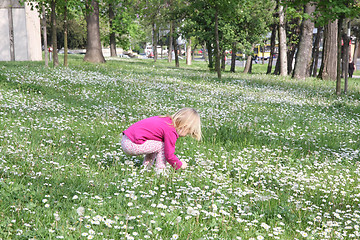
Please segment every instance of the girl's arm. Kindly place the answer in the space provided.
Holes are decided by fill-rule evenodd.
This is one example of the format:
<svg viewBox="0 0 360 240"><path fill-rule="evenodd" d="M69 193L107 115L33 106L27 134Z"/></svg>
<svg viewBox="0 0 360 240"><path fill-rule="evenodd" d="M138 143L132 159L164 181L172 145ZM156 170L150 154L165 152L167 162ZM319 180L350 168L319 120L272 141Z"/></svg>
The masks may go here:
<svg viewBox="0 0 360 240"><path fill-rule="evenodd" d="M167 161L171 166L177 170L181 168L182 168L183 163L179 160L175 154L175 145L177 138L176 133L172 132L170 132L164 134L164 149L165 157Z"/></svg>

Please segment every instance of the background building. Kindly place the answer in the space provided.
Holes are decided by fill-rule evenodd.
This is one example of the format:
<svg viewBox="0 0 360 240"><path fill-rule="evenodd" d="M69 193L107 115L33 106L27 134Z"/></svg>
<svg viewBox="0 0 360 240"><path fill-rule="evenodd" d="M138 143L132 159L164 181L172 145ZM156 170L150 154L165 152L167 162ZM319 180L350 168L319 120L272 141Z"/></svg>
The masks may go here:
<svg viewBox="0 0 360 240"><path fill-rule="evenodd" d="M26 60L37 61L42 60L41 37L41 29L39 15L35 8L33 11L28 4L21 5L18 0L0 0L0 61L28 61Z"/></svg>

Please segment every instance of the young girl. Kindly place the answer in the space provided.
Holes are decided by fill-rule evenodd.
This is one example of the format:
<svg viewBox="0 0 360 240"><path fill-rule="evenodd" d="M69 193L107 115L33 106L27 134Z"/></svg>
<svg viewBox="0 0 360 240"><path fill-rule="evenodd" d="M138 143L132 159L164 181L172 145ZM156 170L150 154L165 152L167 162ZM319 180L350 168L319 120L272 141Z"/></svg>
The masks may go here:
<svg viewBox="0 0 360 240"><path fill-rule="evenodd" d="M183 137L189 135L199 141L201 137L201 124L198 112L192 108L183 108L171 116L156 116L144 119L131 125L127 130L123 131L122 146L125 153L131 155L140 155L145 154L143 165L151 167L156 157L156 163L155 165L157 169L164 169L167 161L174 169L184 169L188 166L186 162L182 162L175 156L175 145L178 137Z"/></svg>

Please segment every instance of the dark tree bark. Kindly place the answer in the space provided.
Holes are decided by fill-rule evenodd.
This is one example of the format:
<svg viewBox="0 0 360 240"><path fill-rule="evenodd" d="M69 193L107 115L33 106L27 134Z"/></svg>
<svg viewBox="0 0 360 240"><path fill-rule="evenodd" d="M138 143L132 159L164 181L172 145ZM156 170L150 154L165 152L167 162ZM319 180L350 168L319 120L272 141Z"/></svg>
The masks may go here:
<svg viewBox="0 0 360 240"><path fill-rule="evenodd" d="M99 5L98 1L94 0L88 0L86 3L87 12L86 16L87 28L87 42L86 53L84 59L84 61L95 63L104 63L105 59L102 52L101 39L100 41L99 19Z"/></svg>
<svg viewBox="0 0 360 240"><path fill-rule="evenodd" d="M243 73L247 73L247 74L252 72L252 56L250 55L246 57L248 58L247 59Z"/></svg>
<svg viewBox="0 0 360 240"><path fill-rule="evenodd" d="M216 68L218 78L221 79L221 75L220 60L220 56L219 39L218 22L218 10L216 7L215 16L215 44L216 42L215 51L215 70Z"/></svg>
<svg viewBox="0 0 360 240"><path fill-rule="evenodd" d="M337 34L337 66L336 85L336 93L337 95L341 95L341 36L342 26L344 19L344 17L343 16L338 19Z"/></svg>
<svg viewBox="0 0 360 240"><path fill-rule="evenodd" d="M233 42L232 47L231 65L230 72L235 72L236 62L236 57L237 47L237 43L235 42Z"/></svg>
<svg viewBox="0 0 360 240"><path fill-rule="evenodd" d="M173 38L174 51L175 57L175 67L178 67L176 68L180 67L179 63L179 59L178 52L179 51L178 47L177 38L177 34L175 34ZM174 28L175 30L175 25Z"/></svg>
<svg viewBox="0 0 360 240"><path fill-rule="evenodd" d="M53 67L55 67L59 66L58 54L57 49L57 42L56 19L56 2L57 1L53 0L51 2L51 20L52 36L52 41L53 53L52 51L53 57Z"/></svg>
<svg viewBox="0 0 360 240"><path fill-rule="evenodd" d="M280 63L279 58L278 56L274 71L273 75L274 74L275 75L279 75L280 73Z"/></svg>
<svg viewBox="0 0 360 240"><path fill-rule="evenodd" d="M221 70L224 71L225 71L226 63L226 54L225 50L222 50L221 57Z"/></svg>
<svg viewBox="0 0 360 240"><path fill-rule="evenodd" d="M333 80L335 81L337 77L337 50L338 46L337 39L337 20L333 21L335 22L331 22L325 26L324 31L324 44L322 58L322 62L319 73L319 77L324 80Z"/></svg>
<svg viewBox="0 0 360 240"><path fill-rule="evenodd" d="M47 32L46 15L45 7L43 4L42 9L43 13L42 14L42 24L43 32L44 54L45 66L48 67L48 51L47 36Z"/></svg>
<svg viewBox="0 0 360 240"><path fill-rule="evenodd" d="M170 21L170 27L169 40L168 55L168 62L170 63L172 60L173 43L173 21Z"/></svg>
<svg viewBox="0 0 360 240"><path fill-rule="evenodd" d="M65 0L64 11L64 66L67 67L68 65L68 31L67 14L67 10L68 12L67 5L67 0Z"/></svg>
<svg viewBox="0 0 360 240"><path fill-rule="evenodd" d="M288 74L287 61L287 50L286 39L285 22L285 18L284 7L281 5L279 5L279 31L278 29L279 35L279 56L278 61L280 61L280 74L281 76L285 76Z"/></svg>
<svg viewBox="0 0 360 240"><path fill-rule="evenodd" d="M311 66L309 70L309 75L315 77L316 77L317 73L317 69L319 56L319 50L321 37L322 27L318 27L317 29L317 33L315 39L315 41L312 53L312 61Z"/></svg>
<svg viewBox="0 0 360 240"><path fill-rule="evenodd" d="M350 31L350 20L348 19L345 20L346 24L346 32L344 35L344 51L343 62L344 80L344 93L347 94L348 85L349 61L349 52L350 36L347 35L348 31Z"/></svg>
<svg viewBox="0 0 360 240"><path fill-rule="evenodd" d="M188 43L186 47L186 63L187 65L191 65L192 56L191 53L191 38L189 38Z"/></svg>
<svg viewBox="0 0 360 240"><path fill-rule="evenodd" d="M115 57L117 56L116 45L116 35L114 30L114 26L113 22L115 18L114 9L113 3L109 3L109 17L110 35L110 53L111 57Z"/></svg>
<svg viewBox="0 0 360 240"><path fill-rule="evenodd" d="M272 25L272 30L270 46L270 54L268 64L267 73L265 74L270 74L272 70L273 61L273 57L275 53L275 44L277 29L277 25L275 24Z"/></svg>
<svg viewBox="0 0 360 240"><path fill-rule="evenodd" d="M213 69L214 68L213 55L213 50L210 42L207 42L206 44L208 53L209 69Z"/></svg>
<svg viewBox="0 0 360 240"><path fill-rule="evenodd" d="M158 57L157 48L157 30L156 25L153 21L152 25L152 29L153 41L153 46L152 46L153 48L154 62L156 62Z"/></svg>
<svg viewBox="0 0 360 240"><path fill-rule="evenodd" d="M14 28L13 13L12 6L9 6L8 11L8 16L9 28L9 32L10 50L10 59L11 61L15 61L15 49L14 32Z"/></svg>
<svg viewBox="0 0 360 240"><path fill-rule="evenodd" d="M313 43L313 35L314 23L310 20L312 19L306 19L302 21L301 30L300 41L299 43L298 52L297 52L295 65L293 77L296 79L304 79L308 76L308 71L311 59L311 51ZM311 5L311 3L307 3L305 7L304 12L308 14L308 15L312 15L315 10L315 5Z"/></svg>
<svg viewBox="0 0 360 240"><path fill-rule="evenodd" d="M292 45L289 49L288 47L287 56L287 63L288 75L292 75L291 74L293 70L293 65L295 53L297 49L298 49L297 44Z"/></svg>

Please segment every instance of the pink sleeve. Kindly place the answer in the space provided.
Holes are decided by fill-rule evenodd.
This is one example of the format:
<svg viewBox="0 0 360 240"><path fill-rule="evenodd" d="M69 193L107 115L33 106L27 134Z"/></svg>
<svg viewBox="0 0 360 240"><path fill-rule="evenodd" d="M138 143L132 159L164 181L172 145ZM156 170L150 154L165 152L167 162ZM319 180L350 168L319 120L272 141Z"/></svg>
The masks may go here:
<svg viewBox="0 0 360 240"><path fill-rule="evenodd" d="M177 138L174 132L166 132L164 135L164 149L165 157L167 161L171 166L177 170L181 168L182 164L182 163L177 157L175 154L175 145Z"/></svg>

